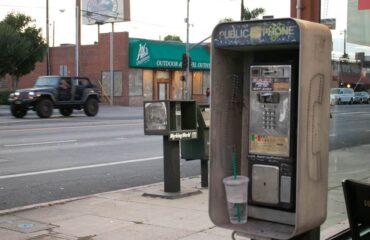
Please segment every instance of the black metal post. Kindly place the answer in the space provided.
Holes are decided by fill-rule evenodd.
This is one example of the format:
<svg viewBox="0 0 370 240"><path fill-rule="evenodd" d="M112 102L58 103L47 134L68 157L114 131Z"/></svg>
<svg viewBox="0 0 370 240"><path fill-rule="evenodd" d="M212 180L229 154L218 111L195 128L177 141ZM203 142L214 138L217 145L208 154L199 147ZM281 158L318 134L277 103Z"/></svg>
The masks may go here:
<svg viewBox="0 0 370 240"><path fill-rule="evenodd" d="M179 145L179 141L169 141L169 136L163 136L163 143L164 165L164 191L173 193L181 191L180 190L180 162Z"/></svg>
<svg viewBox="0 0 370 240"><path fill-rule="evenodd" d="M202 188L208 187L208 160L206 159L202 159L200 160L201 166L201 187L204 187Z"/></svg>
<svg viewBox="0 0 370 240"><path fill-rule="evenodd" d="M292 238L290 239L293 240L320 240L320 227L318 227L303 233L299 235Z"/></svg>

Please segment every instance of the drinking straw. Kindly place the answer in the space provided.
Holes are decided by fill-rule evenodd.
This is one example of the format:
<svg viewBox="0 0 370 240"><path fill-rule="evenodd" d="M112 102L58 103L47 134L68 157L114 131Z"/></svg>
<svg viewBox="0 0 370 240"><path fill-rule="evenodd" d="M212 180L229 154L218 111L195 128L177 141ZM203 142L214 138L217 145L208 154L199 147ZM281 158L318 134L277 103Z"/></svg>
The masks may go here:
<svg viewBox="0 0 370 240"><path fill-rule="evenodd" d="M237 177L236 164L237 166L236 161L236 153L235 148L234 146L232 153L232 159L233 175L235 181ZM241 220L241 213L240 204L238 203L236 203L237 213L238 221L240 224Z"/></svg>
<svg viewBox="0 0 370 240"><path fill-rule="evenodd" d="M236 166L236 154L235 150L233 150L232 155L232 161L233 173L234 181L237 177Z"/></svg>

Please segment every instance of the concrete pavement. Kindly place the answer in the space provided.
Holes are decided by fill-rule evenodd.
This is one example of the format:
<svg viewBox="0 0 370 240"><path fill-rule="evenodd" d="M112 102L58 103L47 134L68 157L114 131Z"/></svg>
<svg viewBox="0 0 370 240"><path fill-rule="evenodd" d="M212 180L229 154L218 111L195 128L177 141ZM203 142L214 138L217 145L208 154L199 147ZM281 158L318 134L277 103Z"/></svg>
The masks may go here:
<svg viewBox="0 0 370 240"><path fill-rule="evenodd" d="M23 240L27 239L50 240L120 240L131 239L140 240L151 239L172 240L176 239L187 240L207 240L230 239L231 231L215 227L208 218L208 189L201 189L202 193L189 197L173 200L158 198L142 197L143 193L157 190L162 187L163 183L144 186L88 196L82 198L43 204L26 208L12 209L0 212L0 239L9 240ZM181 181L182 187L191 188L198 188L200 184L200 178L186 178Z"/></svg>
<svg viewBox="0 0 370 240"><path fill-rule="evenodd" d="M188 197L173 200L158 198L142 197L143 193L157 191L163 188L163 183L161 183L104 193L87 196L75 199L71 199L25 207L0 211L0 239L5 240L113 240L200 240L222 240L231 239L231 231L216 227L210 220L208 216L208 189L200 188L200 177L181 179L181 188L195 188L200 189L202 193ZM327 221L322 228L321 238L324 239L346 226L345 222L336 223L338 217L330 214ZM337 205L335 211L339 211Z"/></svg>

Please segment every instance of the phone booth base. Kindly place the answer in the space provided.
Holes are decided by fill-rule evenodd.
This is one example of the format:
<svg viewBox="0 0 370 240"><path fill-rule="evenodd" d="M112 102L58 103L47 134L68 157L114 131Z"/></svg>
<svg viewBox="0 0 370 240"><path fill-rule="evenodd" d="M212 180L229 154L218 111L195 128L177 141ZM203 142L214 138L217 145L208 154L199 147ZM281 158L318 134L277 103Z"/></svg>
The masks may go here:
<svg viewBox="0 0 370 240"><path fill-rule="evenodd" d="M215 225L237 231L253 238L289 239L319 228L326 218L327 205L329 135L329 100L331 76L331 32L325 25L288 18L222 23L216 26L212 35L211 88L212 101L210 143L210 182L209 215ZM242 175L249 178L247 206L247 222L242 224L231 224L227 207L228 201L223 184L223 178L234 175Z"/></svg>

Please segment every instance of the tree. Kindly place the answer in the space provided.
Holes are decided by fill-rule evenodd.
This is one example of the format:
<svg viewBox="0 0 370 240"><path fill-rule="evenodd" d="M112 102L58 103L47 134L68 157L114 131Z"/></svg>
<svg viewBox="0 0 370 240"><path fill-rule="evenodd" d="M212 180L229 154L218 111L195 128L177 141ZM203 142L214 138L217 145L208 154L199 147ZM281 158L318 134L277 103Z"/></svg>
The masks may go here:
<svg viewBox="0 0 370 240"><path fill-rule="evenodd" d="M47 46L41 34L41 28L38 28L33 24L34 20L30 17L20 13L16 13L12 12L7 15L0 23L0 76L4 76L9 73L13 80L13 88L16 88L20 77L29 73L35 69L35 65L38 61L42 61L47 50Z"/></svg>
<svg viewBox="0 0 370 240"><path fill-rule="evenodd" d="M265 9L263 8L256 8L250 11L248 8L244 8L244 10L242 10L242 20L249 20L254 19L261 15L265 13Z"/></svg>
<svg viewBox="0 0 370 240"><path fill-rule="evenodd" d="M231 22L235 21L231 18L224 18L220 20L219 23L230 22Z"/></svg>
<svg viewBox="0 0 370 240"><path fill-rule="evenodd" d="M168 35L164 37L164 41L173 41L182 42L182 41L179 36L173 35Z"/></svg>

